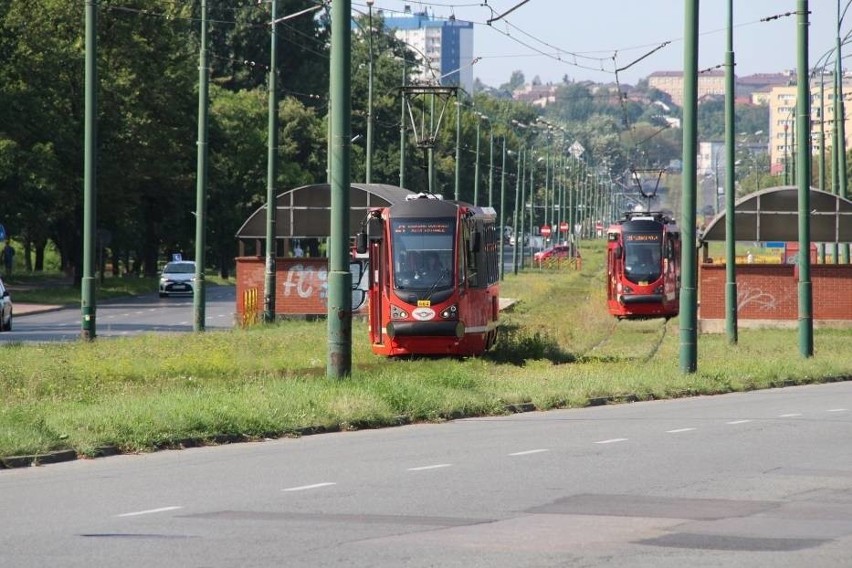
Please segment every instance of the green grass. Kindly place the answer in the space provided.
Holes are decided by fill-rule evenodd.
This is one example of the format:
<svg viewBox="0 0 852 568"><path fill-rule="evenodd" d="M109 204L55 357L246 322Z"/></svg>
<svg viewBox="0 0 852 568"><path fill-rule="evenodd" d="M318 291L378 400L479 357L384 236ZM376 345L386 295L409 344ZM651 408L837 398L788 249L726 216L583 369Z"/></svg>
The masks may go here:
<svg viewBox="0 0 852 568"><path fill-rule="evenodd" d="M326 321L285 321L274 325L220 332L98 340L92 343L1 344L0 456L25 455L70 448L83 455L96 455L104 445L132 452L185 445L292 435L302 432L386 426L411 421L438 421L454 417L505 413L507 405L530 403L541 409L585 406L596 400L642 400L728 392L851 378L852 366L847 350L852 334L849 330L815 330L815 356L806 360L798 355L796 330L740 330L740 343L731 347L723 334L699 337L697 373L685 374L679 370L679 333L677 319L615 323L605 310L602 244L594 243L583 248L583 270L531 271L505 277L501 295L519 300L502 318L503 330L496 347L483 357L463 359L417 358L387 361L370 353L365 321L353 321L353 374L344 380L326 378Z"/></svg>
<svg viewBox="0 0 852 568"><path fill-rule="evenodd" d="M32 274L16 274L3 281L12 288L12 297L15 302L25 303L62 305L69 304L78 304L81 300L81 290L79 286L72 286L69 278L58 272ZM102 300L156 293L158 289L158 278L151 278L131 276L118 277L106 276L102 282L96 278L96 289L97 299ZM206 275L206 283L217 285L233 285L233 280L225 280L211 273Z"/></svg>

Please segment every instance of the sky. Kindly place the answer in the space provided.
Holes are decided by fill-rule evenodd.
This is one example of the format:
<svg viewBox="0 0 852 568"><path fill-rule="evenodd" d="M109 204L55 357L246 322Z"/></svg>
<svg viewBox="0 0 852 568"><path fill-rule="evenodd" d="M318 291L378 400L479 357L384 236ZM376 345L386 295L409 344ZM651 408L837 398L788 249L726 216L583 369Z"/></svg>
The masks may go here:
<svg viewBox="0 0 852 568"><path fill-rule="evenodd" d="M632 84L656 71L682 71L684 55L684 7L687 0L525 0L374 0L373 11L402 12L406 4L414 11L426 10L436 18L454 17L474 23L474 57L482 58L474 64L473 75L487 85L495 87L508 81L513 71L521 70L528 82L537 77L544 83L559 83L565 75L571 80L590 80L603 83L616 81L615 68L627 68L617 72L620 83ZM798 0L734 0L733 37L737 76L796 70L797 18L795 14L764 22L760 19L796 11ZM724 63L728 0L701 0L699 11L699 70L715 67ZM837 34L837 0L810 0L809 59L811 68L834 47ZM841 38L852 29L851 11L841 26ZM352 0L352 9L367 12L366 0ZM488 26L487 20L503 15L517 5L515 10ZM842 9L848 0L840 0Z"/></svg>

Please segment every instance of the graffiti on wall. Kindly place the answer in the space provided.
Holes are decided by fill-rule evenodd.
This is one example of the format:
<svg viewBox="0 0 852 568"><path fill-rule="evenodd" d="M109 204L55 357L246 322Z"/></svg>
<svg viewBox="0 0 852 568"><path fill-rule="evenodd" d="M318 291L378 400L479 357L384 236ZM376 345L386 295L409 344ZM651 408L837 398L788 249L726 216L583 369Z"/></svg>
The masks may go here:
<svg viewBox="0 0 852 568"><path fill-rule="evenodd" d="M326 305L328 294L328 273L325 267L306 266L302 264L294 264L287 271L282 285L284 297L296 297L306 300L316 299L322 306Z"/></svg>
<svg viewBox="0 0 852 568"><path fill-rule="evenodd" d="M748 311L752 313L758 313L767 315L782 311L781 303L789 299L789 291L782 291L780 297L773 293L758 287L752 286L747 282L742 282L738 284L737 293L737 307L738 311Z"/></svg>

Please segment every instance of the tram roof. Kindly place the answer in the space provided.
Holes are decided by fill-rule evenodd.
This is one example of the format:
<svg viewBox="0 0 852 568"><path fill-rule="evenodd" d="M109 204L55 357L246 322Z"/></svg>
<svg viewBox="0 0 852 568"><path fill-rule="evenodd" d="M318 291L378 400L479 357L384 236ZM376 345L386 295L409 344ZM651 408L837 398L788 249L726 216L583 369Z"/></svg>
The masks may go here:
<svg viewBox="0 0 852 568"><path fill-rule="evenodd" d="M781 241L789 242L798 240L798 188L794 186L780 186L759 191L748 195L735 202L735 232L737 241ZM810 227L810 241L815 242L852 242L852 202L837 195L811 188L809 192ZM724 241L726 237L726 214L724 210L711 221L699 240L703 242L712 241Z"/></svg>
<svg viewBox="0 0 852 568"><path fill-rule="evenodd" d="M288 190L277 195L275 201L276 205L275 228L276 238L306 238L331 236L331 188L329 184L314 184ZM409 190L393 185L353 183L350 187L350 231L353 235L357 232L364 217L370 209L388 206L404 202L407 195L414 194ZM264 239L266 235L266 203L252 213L236 233L237 239Z"/></svg>

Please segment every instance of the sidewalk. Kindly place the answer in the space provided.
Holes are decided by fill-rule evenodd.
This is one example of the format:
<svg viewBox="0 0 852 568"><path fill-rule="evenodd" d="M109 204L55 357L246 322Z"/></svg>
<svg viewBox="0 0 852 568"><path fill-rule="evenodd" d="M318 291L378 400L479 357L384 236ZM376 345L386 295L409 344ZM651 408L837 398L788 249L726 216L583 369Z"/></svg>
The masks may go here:
<svg viewBox="0 0 852 568"><path fill-rule="evenodd" d="M67 306L59 305L35 304L17 302L13 304L13 313L14 317L19 317L32 314L55 311L63 308Z"/></svg>

